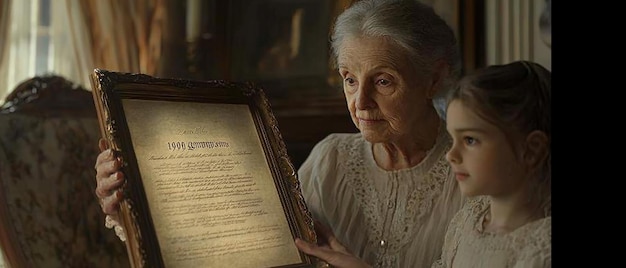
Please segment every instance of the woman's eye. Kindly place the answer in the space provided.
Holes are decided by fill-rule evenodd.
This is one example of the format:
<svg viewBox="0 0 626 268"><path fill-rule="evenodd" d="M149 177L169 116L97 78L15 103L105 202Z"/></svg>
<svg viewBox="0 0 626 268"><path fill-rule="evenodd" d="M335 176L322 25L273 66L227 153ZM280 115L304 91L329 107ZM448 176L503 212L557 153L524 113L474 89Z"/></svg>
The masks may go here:
<svg viewBox="0 0 626 268"><path fill-rule="evenodd" d="M383 95L390 95L394 92L396 87L393 86L393 84L392 80L388 79L378 79L377 81L376 79L377 90Z"/></svg>
<svg viewBox="0 0 626 268"><path fill-rule="evenodd" d="M349 78L345 78L344 81L349 85L354 85L355 81L353 78L347 77Z"/></svg>
<svg viewBox="0 0 626 268"><path fill-rule="evenodd" d="M344 79L344 85L343 87L345 92L352 93L356 92L357 88L357 83L355 79L351 77L347 77L345 78Z"/></svg>
<svg viewBox="0 0 626 268"><path fill-rule="evenodd" d="M380 79L377 81L377 85L378 84L382 86L387 86L391 84L391 81L384 79Z"/></svg>

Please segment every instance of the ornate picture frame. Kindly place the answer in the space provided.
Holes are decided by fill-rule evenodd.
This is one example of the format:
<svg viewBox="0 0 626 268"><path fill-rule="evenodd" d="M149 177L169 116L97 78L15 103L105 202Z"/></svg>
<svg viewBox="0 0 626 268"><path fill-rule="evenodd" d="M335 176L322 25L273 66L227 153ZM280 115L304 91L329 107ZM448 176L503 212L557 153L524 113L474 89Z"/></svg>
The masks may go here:
<svg viewBox="0 0 626 268"><path fill-rule="evenodd" d="M263 89L251 83L221 81L197 81L157 78L141 74L120 73L96 69L92 76L93 95L103 136L122 161L126 182L123 187L124 199L120 207L121 218L126 232L126 244L132 267L314 267L317 261L296 249L293 238L299 237L312 242L316 241L312 219L302 196L296 173L287 154L279 129Z"/></svg>

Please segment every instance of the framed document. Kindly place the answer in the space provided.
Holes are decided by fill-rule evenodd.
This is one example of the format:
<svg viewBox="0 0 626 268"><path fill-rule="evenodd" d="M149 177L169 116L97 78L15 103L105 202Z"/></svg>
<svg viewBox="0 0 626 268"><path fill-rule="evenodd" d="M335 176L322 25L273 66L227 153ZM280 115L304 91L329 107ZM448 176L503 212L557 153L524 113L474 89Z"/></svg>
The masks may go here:
<svg viewBox="0 0 626 268"><path fill-rule="evenodd" d="M141 74L120 73L96 69L92 76L93 95L103 135L121 160L126 182L123 188L125 198L120 205L121 218L126 234L126 244L132 267L313 267L318 264L317 260L298 251L293 239L299 237L314 243L316 238L310 213L304 202L294 168L290 161L268 101L262 89L251 83L220 81L193 81L157 78Z"/></svg>

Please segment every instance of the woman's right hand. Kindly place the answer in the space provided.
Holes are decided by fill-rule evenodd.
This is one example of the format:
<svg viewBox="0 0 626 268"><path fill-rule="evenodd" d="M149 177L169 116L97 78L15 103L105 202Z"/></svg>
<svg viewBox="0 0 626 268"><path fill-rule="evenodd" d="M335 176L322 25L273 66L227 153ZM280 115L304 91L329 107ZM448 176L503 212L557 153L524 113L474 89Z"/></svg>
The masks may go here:
<svg viewBox="0 0 626 268"><path fill-rule="evenodd" d="M341 244L334 234L331 229L317 220L314 225L316 233L318 237L320 245L313 244L299 238L295 238L295 246L301 251L309 255L314 256L337 268L371 268L371 266L351 253L346 247Z"/></svg>
<svg viewBox="0 0 626 268"><path fill-rule="evenodd" d="M107 147L109 147L106 140L101 138L99 141L99 147L101 151L97 158L95 167L96 171L96 179L97 185L95 190L95 194L99 199L102 210L106 215L113 216L116 221L119 209L119 204L123 198L122 191L119 190L125 181L124 174L120 171L121 163L114 155L113 151Z"/></svg>

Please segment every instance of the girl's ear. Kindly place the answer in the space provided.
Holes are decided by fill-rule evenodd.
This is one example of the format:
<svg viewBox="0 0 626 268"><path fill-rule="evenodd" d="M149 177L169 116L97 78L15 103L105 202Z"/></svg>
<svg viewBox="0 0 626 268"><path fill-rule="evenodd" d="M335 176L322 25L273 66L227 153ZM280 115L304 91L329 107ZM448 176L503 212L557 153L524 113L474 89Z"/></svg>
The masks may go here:
<svg viewBox="0 0 626 268"><path fill-rule="evenodd" d="M543 163L547 157L549 152L549 143L547 135L543 131L535 130L528 134L526 138L526 144L524 153L523 158L525 163L527 167L533 169L539 166Z"/></svg>

